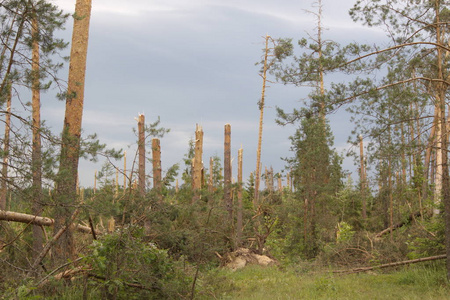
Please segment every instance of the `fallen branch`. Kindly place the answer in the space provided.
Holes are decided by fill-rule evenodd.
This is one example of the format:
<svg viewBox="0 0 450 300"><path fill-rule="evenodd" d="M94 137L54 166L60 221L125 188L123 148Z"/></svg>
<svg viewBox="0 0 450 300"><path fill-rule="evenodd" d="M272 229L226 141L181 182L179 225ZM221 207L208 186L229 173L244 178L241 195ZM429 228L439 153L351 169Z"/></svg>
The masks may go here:
<svg viewBox="0 0 450 300"><path fill-rule="evenodd" d="M54 220L50 218L20 213L0 210L0 220L17 222L35 225L40 226L54 226ZM79 224L73 225L77 231L85 233L92 233L91 227L81 225ZM101 234L97 230L96 234Z"/></svg>
<svg viewBox="0 0 450 300"><path fill-rule="evenodd" d="M440 255L429 257L421 258L410 260L391 263L384 264L370 267L362 267L353 269L343 270L338 270L332 272L334 273L347 273L347 274L363 272L370 271L376 269L380 269L384 268L393 267L410 264L427 261L437 260L446 258L445 254L441 255Z"/></svg>

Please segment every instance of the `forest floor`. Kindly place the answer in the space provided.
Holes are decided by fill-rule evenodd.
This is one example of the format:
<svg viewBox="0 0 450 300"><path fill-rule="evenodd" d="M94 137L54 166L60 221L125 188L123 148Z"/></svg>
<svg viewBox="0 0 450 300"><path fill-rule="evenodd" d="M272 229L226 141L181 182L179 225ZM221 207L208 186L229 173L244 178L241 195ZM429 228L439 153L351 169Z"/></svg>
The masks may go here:
<svg viewBox="0 0 450 300"><path fill-rule="evenodd" d="M209 294L197 295L197 299L341 299L362 299L367 300L380 299L431 300L450 299L450 284L446 279L445 264L441 262L432 262L386 270L344 275L335 274L330 270L315 271L297 267L290 267L282 268L275 266L269 267L251 266L237 271L223 270L214 272L205 280L214 281L215 290Z"/></svg>

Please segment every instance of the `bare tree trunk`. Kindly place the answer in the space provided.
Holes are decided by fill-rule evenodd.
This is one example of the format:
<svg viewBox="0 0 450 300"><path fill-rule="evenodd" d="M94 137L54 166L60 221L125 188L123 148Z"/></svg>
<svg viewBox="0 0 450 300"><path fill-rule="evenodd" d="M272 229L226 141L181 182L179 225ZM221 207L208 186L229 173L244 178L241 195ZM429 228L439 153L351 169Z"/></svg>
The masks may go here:
<svg viewBox="0 0 450 300"><path fill-rule="evenodd" d="M145 165L146 161L145 148L145 116L141 113L138 117L138 166L139 164L138 171L138 180L139 194L141 197L145 197L146 188L145 173Z"/></svg>
<svg viewBox="0 0 450 300"><path fill-rule="evenodd" d="M265 101L266 77L268 66L268 54L269 50L268 45L270 37L269 35L266 35L265 40L265 51L263 73L262 75L263 79L263 83L261 95L261 99L259 103L260 114L259 127L257 154L256 168L255 177L255 186L253 204L254 208L257 209L259 202L259 193L261 173L261 168L260 170L261 162L261 151L262 143L263 121Z"/></svg>
<svg viewBox="0 0 450 300"><path fill-rule="evenodd" d="M442 111L439 107L440 103L440 96L436 96L436 101L438 106L436 107L437 111L438 120L436 124L436 158L435 169L436 167L435 175L434 202L433 215L437 215L441 212L438 207L441 202L442 193L443 159L443 133L444 127L442 121L444 120L445 116L445 108L444 111L444 116L442 116Z"/></svg>
<svg viewBox="0 0 450 300"><path fill-rule="evenodd" d="M8 187L8 169L9 147L10 140L11 122L11 105L12 99L11 84L7 85L8 90L6 106L5 127L5 131L3 149L3 155L2 176L0 196L0 210L6 210L7 197Z"/></svg>
<svg viewBox="0 0 450 300"><path fill-rule="evenodd" d="M84 96L84 89L88 43L90 17L91 13L91 0L77 0L75 10L68 84L68 89L62 138L62 144L60 162L60 167L57 182L57 188L55 198L57 203L55 219L55 233L66 227L71 221L75 208L78 204L76 200L76 187L78 175L78 167L80 147L81 127L82 123ZM65 260L75 258L75 242L70 228L63 231L62 235L55 244L55 249L54 253L56 259Z"/></svg>
<svg viewBox="0 0 450 300"><path fill-rule="evenodd" d="M444 214L445 224L445 237L447 260L446 258L447 274L447 279L450 280L450 182L448 164L448 130L446 112L446 92L448 87L448 83L444 83L443 58L442 47L437 47L438 82L436 84L437 96L438 94L437 100L440 112L441 136L437 138L441 143L441 148L437 151L441 153L442 161L442 183L441 185L442 189L441 193L444 206L445 216ZM441 6L439 0L435 0L436 28L436 42L440 45L444 44L441 29L440 15L441 13Z"/></svg>
<svg viewBox="0 0 450 300"><path fill-rule="evenodd" d="M226 124L224 128L224 200L226 208L229 214L230 225L233 218L233 207L231 189L231 181L232 177L231 170L231 124Z"/></svg>
<svg viewBox="0 0 450 300"><path fill-rule="evenodd" d="M203 132L202 127L197 124L195 134L194 158L193 161L193 174L192 187L194 191L198 190L202 188L202 177L203 163L202 159L203 149Z"/></svg>
<svg viewBox="0 0 450 300"><path fill-rule="evenodd" d="M41 142L40 125L41 121L40 112L40 78L39 74L40 70L40 57L39 53L40 49L38 40L39 28L36 12L33 10L32 27L32 109L32 190L32 214L36 215L40 215L43 209L42 200L42 173ZM37 255L42 251L43 243L43 233L40 227L34 226L32 227L33 239L33 259L36 259Z"/></svg>
<svg viewBox="0 0 450 300"><path fill-rule="evenodd" d="M243 202L242 196L243 182L243 178L242 174L243 172L242 168L243 164L243 151L242 146L238 151L238 188L237 193L238 205L237 209L236 242L236 248L240 247L242 245L243 217Z"/></svg>
<svg viewBox="0 0 450 300"><path fill-rule="evenodd" d="M124 153L124 157L123 155L124 160L123 177L123 193L127 192L126 191L127 183L127 154L125 150Z"/></svg>

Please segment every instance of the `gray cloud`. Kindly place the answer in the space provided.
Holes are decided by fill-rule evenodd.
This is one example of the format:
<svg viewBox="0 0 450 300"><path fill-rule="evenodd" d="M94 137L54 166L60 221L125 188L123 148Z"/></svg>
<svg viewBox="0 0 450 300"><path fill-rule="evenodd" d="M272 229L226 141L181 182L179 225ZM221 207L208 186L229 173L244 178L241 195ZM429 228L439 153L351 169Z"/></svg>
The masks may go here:
<svg viewBox="0 0 450 300"><path fill-rule="evenodd" d="M244 172L246 176L255 169L259 112L257 104L260 97L262 81L258 74L259 67L253 65L261 59L263 44L262 36L269 34L274 37L292 37L297 40L314 30L315 23L312 15L304 13L304 9L313 10L309 1L288 1L188 0L167 0L163 1L137 0L129 1L96 0L93 4L88 58L84 124L84 133L97 132L101 140L116 147L127 149L136 142L131 128L137 126L134 118L139 113L145 113L148 122L153 122L160 115L162 127L170 128L171 132L161 141L163 169L181 161L188 148L188 140L194 135L195 123L202 124L205 132L205 163L211 155L223 156L223 126L227 123L232 124L232 154L237 157L237 149L242 145L244 149ZM301 100L307 97L309 89L288 87L272 84L267 91L267 108L265 112L262 161L264 165L271 166L279 172L285 164L279 158L290 156L288 136L294 132L295 127L280 127L275 124L275 106L280 106L288 110L301 105ZM329 29L326 37L346 42L366 38L368 34L379 34L352 23L346 11L352 6L353 0L338 1L326 0L324 4L324 22ZM58 131L62 124L63 103L55 103L45 116ZM341 122L335 129L337 145L345 149L345 141L351 130L349 123ZM100 166L84 162L81 166L81 181L83 185L92 185L94 169ZM73 1L62 0L54 2L66 11L73 11ZM71 25L67 24L68 30L62 34L70 41ZM134 151L133 145L128 151Z"/></svg>

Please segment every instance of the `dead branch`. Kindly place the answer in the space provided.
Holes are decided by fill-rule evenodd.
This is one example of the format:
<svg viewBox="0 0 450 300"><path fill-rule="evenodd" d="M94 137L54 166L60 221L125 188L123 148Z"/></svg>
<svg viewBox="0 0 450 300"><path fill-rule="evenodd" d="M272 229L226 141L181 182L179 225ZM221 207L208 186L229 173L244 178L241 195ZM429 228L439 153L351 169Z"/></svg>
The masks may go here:
<svg viewBox="0 0 450 300"><path fill-rule="evenodd" d="M39 287L45 286L49 281L48 277L50 277L59 270L66 267L71 264L73 264L83 259L84 259L84 257L80 257L73 261L71 261L60 266L55 269L48 274L42 279L38 282L36 286ZM68 278L74 275L84 271L88 271L92 269L85 269L81 267L77 267L77 268L66 270L55 275L54 274L54 279L58 280L64 278Z"/></svg>
<svg viewBox="0 0 450 300"><path fill-rule="evenodd" d="M26 214L9 211L0 210L0 220L8 221L17 222L35 225L40 226L53 226L54 220L50 218L37 216ZM90 227L78 224L74 225L76 230L80 232L87 233L93 233ZM100 232L96 232L96 234L100 234Z"/></svg>
<svg viewBox="0 0 450 300"><path fill-rule="evenodd" d="M437 260L446 258L445 254L441 255L440 255L429 257L421 258L410 260L391 263L384 264L370 267L363 267L345 270L338 270L332 272L334 273L340 273L347 274L363 272L379 269L404 265L410 264L427 261Z"/></svg>

